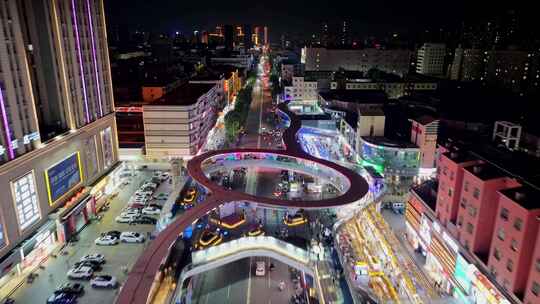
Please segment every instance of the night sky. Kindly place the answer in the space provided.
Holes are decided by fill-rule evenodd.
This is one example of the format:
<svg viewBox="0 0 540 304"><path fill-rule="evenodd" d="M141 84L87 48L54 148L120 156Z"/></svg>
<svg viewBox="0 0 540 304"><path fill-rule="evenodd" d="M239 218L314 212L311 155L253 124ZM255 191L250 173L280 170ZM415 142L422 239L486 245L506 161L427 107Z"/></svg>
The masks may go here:
<svg viewBox="0 0 540 304"><path fill-rule="evenodd" d="M277 39L284 31L305 36L320 31L320 24L325 21L334 22L347 19L353 27L352 32L361 35L378 35L393 31L405 32L428 28L433 29L439 27L447 28L456 27L464 20L478 20L490 15L493 10L502 10L508 8L496 7L494 2L471 0L415 0L376 0L330 1L313 0L309 1L284 1L280 0L266 1L224 0L217 1L165 0L106 0L108 23L113 26L128 26L131 30L138 27L145 30L166 32L171 33L177 30L187 32L196 29L212 29L217 24L241 24L266 25L270 27L271 39Z"/></svg>

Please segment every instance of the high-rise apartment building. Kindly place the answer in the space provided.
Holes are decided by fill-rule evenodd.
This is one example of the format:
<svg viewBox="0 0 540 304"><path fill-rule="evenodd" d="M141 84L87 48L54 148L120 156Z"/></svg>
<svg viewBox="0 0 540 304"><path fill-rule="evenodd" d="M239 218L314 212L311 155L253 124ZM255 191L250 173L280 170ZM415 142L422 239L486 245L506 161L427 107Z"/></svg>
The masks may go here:
<svg viewBox="0 0 540 304"><path fill-rule="evenodd" d="M444 71L444 65L446 50L445 44L435 43L425 43L417 50L417 57L416 72L420 74L438 76L442 75Z"/></svg>
<svg viewBox="0 0 540 304"><path fill-rule="evenodd" d="M395 49L387 50L371 48L361 49L337 49L306 47L302 49L302 63L305 63L305 71L337 71L340 67L346 70L366 72L372 68L376 68L385 72L396 74L402 76L408 73L410 65L411 53L408 49Z"/></svg>
<svg viewBox="0 0 540 304"><path fill-rule="evenodd" d="M100 197L105 193L110 193L118 180L107 177L95 189L93 184L110 170L115 171L114 166L118 158L110 69L103 0L22 0L18 1L4 1L0 3L0 191L3 195L0 204L0 266L3 270L0 279L0 287L16 272L20 272L29 267L35 268L56 246L64 242L82 228L103 201ZM48 214L56 212L55 220L50 220ZM18 246L24 246L19 250L11 250Z"/></svg>
<svg viewBox="0 0 540 304"><path fill-rule="evenodd" d="M260 42L260 27L258 26L257 25L254 29L253 38L253 42L255 46L259 46Z"/></svg>

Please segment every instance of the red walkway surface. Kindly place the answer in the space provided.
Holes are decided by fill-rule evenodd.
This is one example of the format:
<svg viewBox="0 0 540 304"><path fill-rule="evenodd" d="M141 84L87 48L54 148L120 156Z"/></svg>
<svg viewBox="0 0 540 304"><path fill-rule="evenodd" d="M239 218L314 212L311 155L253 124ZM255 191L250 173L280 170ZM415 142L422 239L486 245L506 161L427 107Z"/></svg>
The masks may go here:
<svg viewBox="0 0 540 304"><path fill-rule="evenodd" d="M283 136L286 150L254 149L238 149L211 151L195 157L186 164L190 176L209 190L207 197L203 202L197 204L179 217L158 235L143 252L132 269L118 296L116 303L121 304L143 304L147 303L152 286L162 263L168 257L169 249L182 231L196 220L223 203L235 201L250 201L274 206L304 208L304 209L334 207L351 203L361 199L368 191L368 184L360 175L346 168L329 161L316 158L303 151L297 141L296 134L301 126L301 122L295 114L289 111L286 104L280 104L278 109L290 117L290 127L284 131ZM347 192L337 198L313 201L293 201L256 196L241 192L228 190L207 179L201 168L201 163L210 157L217 155L238 152L251 152L268 153L305 159L312 161L340 172L350 181L351 185Z"/></svg>

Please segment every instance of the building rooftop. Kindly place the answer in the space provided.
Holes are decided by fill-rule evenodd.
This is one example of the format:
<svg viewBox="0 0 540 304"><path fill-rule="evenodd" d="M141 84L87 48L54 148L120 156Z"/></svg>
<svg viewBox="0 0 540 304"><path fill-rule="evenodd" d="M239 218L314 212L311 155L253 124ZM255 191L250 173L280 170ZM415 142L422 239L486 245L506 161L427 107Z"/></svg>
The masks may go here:
<svg viewBox="0 0 540 304"><path fill-rule="evenodd" d="M438 119L432 116L428 115L421 115L421 116L414 118L411 119L413 120L424 126L429 124L437 120L439 120Z"/></svg>
<svg viewBox="0 0 540 304"><path fill-rule="evenodd" d="M386 137L380 136L362 136L362 139L367 142L377 146L382 146L390 148L407 148L414 149L414 148L418 149L418 146L415 145L405 140L397 139L390 139Z"/></svg>
<svg viewBox="0 0 540 304"><path fill-rule="evenodd" d="M196 83L187 83L177 88L171 92L165 95L161 98L148 104L149 105L169 105L188 106L196 103L199 98L213 88L216 84Z"/></svg>
<svg viewBox="0 0 540 304"><path fill-rule="evenodd" d="M352 103L363 104L382 104L386 102L387 98L384 92L380 90L331 90L327 92L320 92L319 95L324 99L328 101L331 100L335 100Z"/></svg>
<svg viewBox="0 0 540 304"><path fill-rule="evenodd" d="M480 179L485 181L488 180L500 178L507 176L509 175L505 173L505 172L490 164L486 163L482 163L473 165L465 167L464 168L464 169Z"/></svg>
<svg viewBox="0 0 540 304"><path fill-rule="evenodd" d="M511 175L519 179L522 179L539 187L540 187L540 160L535 157L519 151L511 151L502 147L498 147L493 144L483 144L476 142L471 148L471 154L474 156L489 162L507 172L506 175Z"/></svg>
<svg viewBox="0 0 540 304"><path fill-rule="evenodd" d="M438 181L433 179L434 180L428 180L419 185L414 187L410 190L419 197L429 208L435 212L437 197Z"/></svg>
<svg viewBox="0 0 540 304"><path fill-rule="evenodd" d="M368 108L362 108L358 109L359 115L362 116L385 116L385 113L383 109L379 107L370 107Z"/></svg>
<svg viewBox="0 0 540 304"><path fill-rule="evenodd" d="M475 160L477 160L478 159L474 157L468 153L464 151L451 151L441 154L443 155L454 162L459 164Z"/></svg>
<svg viewBox="0 0 540 304"><path fill-rule="evenodd" d="M529 210L540 209L540 190L529 186L522 186L514 188L500 190L499 192L524 208Z"/></svg>

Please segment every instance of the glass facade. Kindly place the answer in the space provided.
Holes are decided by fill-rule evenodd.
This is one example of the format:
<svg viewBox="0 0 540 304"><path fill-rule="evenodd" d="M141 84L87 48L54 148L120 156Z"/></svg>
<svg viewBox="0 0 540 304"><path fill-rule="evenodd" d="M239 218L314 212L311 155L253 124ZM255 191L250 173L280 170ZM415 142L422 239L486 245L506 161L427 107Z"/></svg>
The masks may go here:
<svg viewBox="0 0 540 304"><path fill-rule="evenodd" d="M359 154L364 162L371 165L382 173L395 175L408 176L414 176L418 174L419 166L419 150L412 148L403 148L396 145L395 147L382 145L377 145L360 138L360 148Z"/></svg>
<svg viewBox="0 0 540 304"><path fill-rule="evenodd" d="M12 182L11 186L14 197L15 205L17 214L17 218L19 225L19 229L23 230L40 220L41 216L39 209L38 199L36 189L35 181L33 172L30 172L25 175Z"/></svg>

